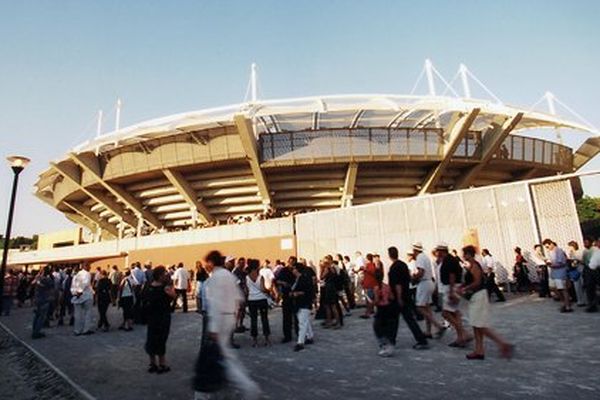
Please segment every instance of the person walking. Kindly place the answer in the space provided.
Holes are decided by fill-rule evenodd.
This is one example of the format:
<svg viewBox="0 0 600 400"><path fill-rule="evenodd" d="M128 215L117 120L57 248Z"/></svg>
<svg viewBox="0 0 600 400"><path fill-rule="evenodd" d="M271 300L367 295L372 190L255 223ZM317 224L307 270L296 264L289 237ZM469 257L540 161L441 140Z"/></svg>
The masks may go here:
<svg viewBox="0 0 600 400"><path fill-rule="evenodd" d="M467 360L485 360L484 344L483 341L485 336L491 339L498 345L502 357L509 359L512 357L514 347L490 328L489 303L487 292L485 288L484 277L484 273L481 266L475 259L476 250L474 246L467 246L462 249L464 259L466 263L466 272L463 286L458 289L458 293L467 299L469 303L468 308L470 324L473 328L475 340L475 347L474 351L466 355Z"/></svg>
<svg viewBox="0 0 600 400"><path fill-rule="evenodd" d="M46 323L51 299L54 289L54 281L51 274L51 270L50 266L45 266L39 271L32 284L35 288L35 305L34 318L32 326L32 339L39 339L46 336L42 331Z"/></svg>
<svg viewBox="0 0 600 400"><path fill-rule="evenodd" d="M135 323L142 324L144 321L142 309L142 292L144 288L146 281L146 275L144 271L143 271L139 262L133 263L133 268L131 271L132 280L129 282L133 284L134 300L133 312L134 316L133 318Z"/></svg>
<svg viewBox="0 0 600 400"><path fill-rule="evenodd" d="M348 303L348 305L351 310L356 308L355 285L353 268L349 256L343 256L340 262L342 268L345 272L346 278L344 284L344 289L345 293Z"/></svg>
<svg viewBox="0 0 600 400"><path fill-rule="evenodd" d="M231 272L237 278L237 282L241 292L243 296L243 301L240 303L239 308L236 314L237 318L235 333L243 333L247 331L244 321L246 314L246 306L248 298L248 288L246 284L247 266L246 259L243 257L239 257L236 261L234 268Z"/></svg>
<svg viewBox="0 0 600 400"><path fill-rule="evenodd" d="M62 300L60 306L58 325L60 326L64 325L64 318L68 313L69 319L69 326L74 326L74 307L72 301L72 297L71 288L72 284L73 276L71 268L65 268L65 276L63 280L61 289L62 293Z"/></svg>
<svg viewBox="0 0 600 400"><path fill-rule="evenodd" d="M118 306L122 309L123 317L123 321L119 329L126 331L133 331L134 315L134 305L136 301L134 286L134 279L129 268L125 272L120 284L118 294Z"/></svg>
<svg viewBox="0 0 600 400"><path fill-rule="evenodd" d="M522 249L519 247L514 247L515 259L515 263L513 269L513 275L516 280L516 289L518 292L522 291L528 293L531 291L531 281L529 277L527 262L525 258L522 253Z"/></svg>
<svg viewBox="0 0 600 400"><path fill-rule="evenodd" d="M456 340L449 344L450 347L464 348L469 338L462 324L462 316L460 310L460 298L456 290L462 282L462 269L457 258L448 252L448 245L444 243L439 243L435 249L437 259L441 261L439 272L439 277L438 288L443 300L443 309L442 314L445 320L455 329L457 336Z"/></svg>
<svg viewBox="0 0 600 400"><path fill-rule="evenodd" d="M364 291L366 308L364 314L359 317L365 319L370 318L373 313L373 303L374 295L373 290L376 286L377 282L375 278L375 273L377 270L377 265L373 261L373 255L369 253L366 256L367 263L359 270L363 274L362 287Z"/></svg>
<svg viewBox="0 0 600 400"><path fill-rule="evenodd" d="M326 257L326 258L322 260L320 264L321 274L320 279L323 283L322 290L322 305L325 311L325 320L323 327L327 328L338 329L341 327L341 316L338 310L338 295L336 286L337 274L335 268L331 263L330 259Z"/></svg>
<svg viewBox="0 0 600 400"><path fill-rule="evenodd" d="M417 343L412 348L419 350L429 349L427 339L415 319L409 294L409 288L411 279L408 267L405 263L399 260L398 250L395 246L388 249L388 256L392 264L391 265L388 272L388 281L395 300L395 306L398 308L394 314L393 332L392 336L393 340L391 344L395 346L399 321L400 313Z"/></svg>
<svg viewBox="0 0 600 400"><path fill-rule="evenodd" d="M502 302L506 301L504 294L500 290L496 283L495 266L496 262L491 254L488 249L483 249L481 253L483 257L483 265L482 265L484 273L484 284L488 293L488 297L491 299L492 294L495 294L498 302Z"/></svg>
<svg viewBox="0 0 600 400"><path fill-rule="evenodd" d="M99 314L98 329L102 329L106 332L110 329L110 325L107 318L107 314L108 308L112 301L111 296L111 282L108 276L106 271L102 270L99 278L96 283L96 293L97 305Z"/></svg>
<svg viewBox="0 0 600 400"><path fill-rule="evenodd" d="M309 345L314 343L314 334L310 318L311 310L315 295L314 286L312 279L312 275L308 270L309 267L296 263L292 270L295 280L291 288L290 296L293 300L294 309L298 320L299 328L297 342L293 351L298 352L304 350L305 345Z"/></svg>
<svg viewBox="0 0 600 400"><path fill-rule="evenodd" d="M411 280L417 282L416 287L416 306L420 315L424 316L426 327L425 336L429 339L433 338L431 330L433 325L437 330L436 337L441 338L447 329L436 320L431 309L432 298L435 287L433 280L433 268L430 258L427 256L421 243L417 242L412 245L412 249L415 262L416 271Z"/></svg>
<svg viewBox="0 0 600 400"><path fill-rule="evenodd" d="M378 343L379 349L378 355L382 357L388 357L393 355L394 348L393 344L395 340L395 334L394 330L396 309L394 305L394 297L390 286L384 282L384 272L379 269L376 273L377 285L374 290L375 315L373 325L374 333Z"/></svg>
<svg viewBox="0 0 600 400"><path fill-rule="evenodd" d="M567 291L567 257L564 251L555 244L552 240L547 238L542 243L548 254L547 264L550 269L550 277L560 299L564 303L559 312L565 313L572 312L570 297Z"/></svg>
<svg viewBox="0 0 600 400"><path fill-rule="evenodd" d="M597 312L598 308L597 287L600 282L600 238L595 242L595 246L591 245L586 256L587 260L586 288L587 302L588 306L585 312Z"/></svg>
<svg viewBox="0 0 600 400"><path fill-rule="evenodd" d="M295 281L293 270L294 267L297 263L297 257L291 256L288 260L287 264L278 270L275 277L281 298L283 339L282 338L282 343L288 343L292 341L292 332L293 328L298 326L294 312L294 306L290 294L291 288Z"/></svg>
<svg viewBox="0 0 600 400"><path fill-rule="evenodd" d="M198 262L197 264L195 276L196 284L195 290L196 306L196 312L200 314L204 314L204 308L205 290L204 285L209 276L201 262Z"/></svg>
<svg viewBox="0 0 600 400"><path fill-rule="evenodd" d="M584 250L579 248L579 244L575 241L570 241L568 244L568 269L567 274L569 281L570 281L575 292L576 302L578 307L586 307L586 300L584 294L584 288L582 276L584 272Z"/></svg>
<svg viewBox="0 0 600 400"><path fill-rule="evenodd" d="M551 296L550 295L549 278L548 267L546 263L546 259L544 254L542 245L536 244L534 247L534 251L532 255L532 261L536 266L536 270L538 277L539 284L538 291L539 297L543 298Z"/></svg>
<svg viewBox="0 0 600 400"><path fill-rule="evenodd" d="M174 287L175 289L176 297L172 303L172 310L174 313L177 303L177 301L180 297L182 300L182 311L187 314L188 308L187 294L191 284L189 275L187 271L184 266L184 264L180 262L173 276Z"/></svg>
<svg viewBox="0 0 600 400"><path fill-rule="evenodd" d="M258 343L257 339L258 333L258 315L260 315L262 330L266 347L272 345L269 338L271 333L269 323L268 314L269 306L268 302L269 296L265 285L265 281L264 277L260 275L260 264L259 260L253 259L248 259L248 272L246 278L246 285L248 288L248 305L251 323L250 333L253 341L251 347L257 347Z"/></svg>
<svg viewBox="0 0 600 400"><path fill-rule="evenodd" d="M4 316L9 316L15 298L17 293L18 281L15 271L11 270L8 270L4 278L4 285L2 297L2 310Z"/></svg>
<svg viewBox="0 0 600 400"><path fill-rule="evenodd" d="M90 265L86 263L78 273L74 276L71 287L72 300L71 300L74 306L74 333L76 336L83 335L89 335L94 333L93 327L92 314L93 300L94 296L92 288L92 284L90 271Z"/></svg>
<svg viewBox="0 0 600 400"><path fill-rule="evenodd" d="M116 265L113 265L108 277L111 283L111 301L113 306L117 306L118 300L118 296L119 288L122 278L122 274Z"/></svg>
<svg viewBox="0 0 600 400"><path fill-rule="evenodd" d="M210 276L206 282L207 310L207 320L206 335L211 343L216 343L219 354L214 357L205 357L202 352L211 350L212 346L202 346L199 360L208 360L217 358L221 361L214 360L217 367L223 368L227 384L240 390L245 399L252 400L258 399L261 392L259 386L251 379L229 344L231 335L236 326L236 314L243 299L236 277L223 267L223 257L220 252L215 250L210 252L205 259L205 267ZM210 398L207 394L200 391L196 388L195 399ZM197 370L203 366L197 364Z"/></svg>
<svg viewBox="0 0 600 400"><path fill-rule="evenodd" d="M170 332L171 318L171 301L177 297L175 290L164 266L158 266L152 270L152 279L144 292L144 300L147 323L147 333L145 346L145 350L149 357L150 361L148 372L162 374L170 371L170 367L167 365L165 356L166 352L166 343Z"/></svg>

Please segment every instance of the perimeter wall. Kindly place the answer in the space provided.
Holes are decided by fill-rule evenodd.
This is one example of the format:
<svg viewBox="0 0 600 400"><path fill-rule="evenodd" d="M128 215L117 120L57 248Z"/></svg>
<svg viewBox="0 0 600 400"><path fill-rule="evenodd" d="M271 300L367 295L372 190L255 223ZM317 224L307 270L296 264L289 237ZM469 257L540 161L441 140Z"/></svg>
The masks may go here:
<svg viewBox="0 0 600 400"><path fill-rule="evenodd" d="M465 244L478 244L480 248L488 248L497 260L508 270L512 270L515 246L521 247L527 257L534 245L547 237L551 238L564 248L569 240L583 241L569 179L543 183L520 182L430 195L299 215L296 218L297 248L299 256L316 262L325 255L339 253L353 257L356 251L382 254L382 260L387 263L387 247L397 246L402 258L412 242L421 241L426 249L431 249L440 241L447 242L451 249L459 249Z"/></svg>

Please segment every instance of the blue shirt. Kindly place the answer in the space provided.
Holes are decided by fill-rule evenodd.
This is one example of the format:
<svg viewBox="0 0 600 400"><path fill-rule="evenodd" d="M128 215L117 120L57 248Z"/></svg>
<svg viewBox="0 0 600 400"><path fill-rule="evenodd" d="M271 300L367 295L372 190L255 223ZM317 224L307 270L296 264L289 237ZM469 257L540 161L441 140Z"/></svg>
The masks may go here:
<svg viewBox="0 0 600 400"><path fill-rule="evenodd" d="M131 272L135 281L138 285L144 285L146 281L146 275L144 271L142 269L138 268L134 268Z"/></svg>
<svg viewBox="0 0 600 400"><path fill-rule="evenodd" d="M567 280L567 257L564 251L558 247L553 250L549 251L548 256L550 263L551 270L550 277L553 279Z"/></svg>

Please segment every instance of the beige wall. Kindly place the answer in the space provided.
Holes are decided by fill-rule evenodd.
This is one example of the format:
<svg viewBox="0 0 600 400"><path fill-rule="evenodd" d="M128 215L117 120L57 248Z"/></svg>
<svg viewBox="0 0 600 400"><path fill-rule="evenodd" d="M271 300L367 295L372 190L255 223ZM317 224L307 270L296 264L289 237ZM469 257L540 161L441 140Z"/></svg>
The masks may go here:
<svg viewBox="0 0 600 400"><path fill-rule="evenodd" d="M207 253L212 250L219 250L226 256L253 258L263 260L268 258L272 261L279 259L285 260L292 255L296 255L295 239L292 235L282 237L275 237L251 239L192 245L136 250L131 251L127 257L122 257L99 260L92 263L92 268L100 267L104 269L108 266L117 265L120 269L124 268L127 261L130 265L135 262L144 263L149 260L156 266L162 264L167 266L181 262L188 267L193 268L198 260L203 260ZM288 250L282 250L282 240L287 240L293 247Z"/></svg>
<svg viewBox="0 0 600 400"><path fill-rule="evenodd" d="M98 260L91 263L91 267L94 271L97 267L101 267L103 269L112 268L113 265L115 265L120 269L124 269L125 267L126 257L122 256L124 257L119 257L109 258Z"/></svg>
<svg viewBox="0 0 600 400"><path fill-rule="evenodd" d="M285 258L295 254L295 247L290 250L281 250L281 243L282 237L252 239L215 243L162 248L149 249L132 251L129 255L129 263L138 262L144 263L148 260L152 261L154 265L169 265L182 262L187 266L194 267L197 261L202 260L210 250L218 250L222 252L224 256L230 255L236 257L243 256L249 258L268 259L272 260ZM291 238L293 243L296 241Z"/></svg>
<svg viewBox="0 0 600 400"><path fill-rule="evenodd" d="M80 243L82 235L82 228L74 228L72 229L62 230L48 233L40 234L38 240L38 249L41 250L48 249L52 249L56 243L72 242L76 245Z"/></svg>

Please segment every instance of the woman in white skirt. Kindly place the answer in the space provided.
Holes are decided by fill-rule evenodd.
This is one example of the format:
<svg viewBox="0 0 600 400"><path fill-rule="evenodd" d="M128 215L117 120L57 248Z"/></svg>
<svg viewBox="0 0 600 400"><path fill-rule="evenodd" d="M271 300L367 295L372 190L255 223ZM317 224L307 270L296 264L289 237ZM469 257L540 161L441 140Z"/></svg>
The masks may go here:
<svg viewBox="0 0 600 400"><path fill-rule="evenodd" d="M507 342L490 328L490 319L489 302L483 279L483 271L480 264L475 259L476 249L472 246L467 246L463 248L463 258L466 263L466 267L467 271L465 275L464 286L459 290L462 294L469 302L468 306L469 318L470 323L474 330L475 344L475 348L473 352L465 356L470 360L484 360L485 358L483 339L486 336L496 342L499 347L501 356L508 359L512 357L514 346Z"/></svg>

